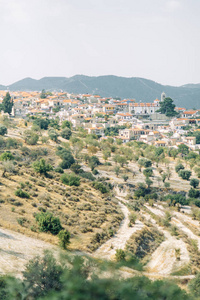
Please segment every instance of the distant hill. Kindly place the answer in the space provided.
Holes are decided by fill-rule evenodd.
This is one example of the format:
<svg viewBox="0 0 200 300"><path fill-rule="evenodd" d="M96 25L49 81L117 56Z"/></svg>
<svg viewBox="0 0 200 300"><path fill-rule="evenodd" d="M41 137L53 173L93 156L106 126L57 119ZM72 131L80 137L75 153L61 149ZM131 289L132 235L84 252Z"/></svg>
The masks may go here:
<svg viewBox="0 0 200 300"><path fill-rule="evenodd" d="M178 87L161 85L151 80L135 77L129 78L114 76L113 75L93 77L82 75L77 75L69 78L65 77L45 77L39 80L28 78L23 79L10 85L9 88L12 91L40 91L43 89L53 91L66 91L70 93L98 94L104 97L134 98L137 102L142 101L151 102L160 96L163 91L174 100L176 105L180 107L193 108L200 108L200 84L189 84ZM7 88L0 85L0 89Z"/></svg>

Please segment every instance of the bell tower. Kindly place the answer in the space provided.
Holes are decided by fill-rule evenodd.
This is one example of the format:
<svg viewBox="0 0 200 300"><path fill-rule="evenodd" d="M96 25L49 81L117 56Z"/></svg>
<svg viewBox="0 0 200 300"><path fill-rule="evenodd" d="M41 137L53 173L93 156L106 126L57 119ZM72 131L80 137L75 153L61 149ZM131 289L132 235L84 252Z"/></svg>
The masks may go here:
<svg viewBox="0 0 200 300"><path fill-rule="evenodd" d="M165 97L166 99L166 94L163 92L161 95L161 102L164 101Z"/></svg>

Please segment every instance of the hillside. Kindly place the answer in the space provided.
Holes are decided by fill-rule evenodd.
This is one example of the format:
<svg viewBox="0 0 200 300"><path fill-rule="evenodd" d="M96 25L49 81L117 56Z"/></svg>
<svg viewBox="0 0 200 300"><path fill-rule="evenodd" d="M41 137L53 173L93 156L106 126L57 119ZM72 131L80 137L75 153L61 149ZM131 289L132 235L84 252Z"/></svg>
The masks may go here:
<svg viewBox="0 0 200 300"><path fill-rule="evenodd" d="M151 80L136 77L128 78L115 76L111 75L105 76L91 77L83 75L77 75L72 77L45 77L39 80L28 78L23 79L10 85L9 88L12 91L21 90L25 90L29 91L34 90L40 90L44 89L53 91L54 90L62 90L71 93L80 93L99 94L103 97L109 97L132 98L136 99L137 102L142 101L149 101L151 102L160 96L163 91L174 100L177 106L189 108L200 108L200 84L190 84L178 87L162 85ZM1 89L7 88L4 86L0 86Z"/></svg>

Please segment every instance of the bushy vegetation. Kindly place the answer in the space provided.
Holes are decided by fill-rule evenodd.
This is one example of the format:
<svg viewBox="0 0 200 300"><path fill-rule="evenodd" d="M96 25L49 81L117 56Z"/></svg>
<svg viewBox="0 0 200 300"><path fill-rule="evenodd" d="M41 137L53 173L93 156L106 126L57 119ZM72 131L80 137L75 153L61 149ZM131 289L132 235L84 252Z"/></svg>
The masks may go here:
<svg viewBox="0 0 200 300"><path fill-rule="evenodd" d="M53 234L54 235L56 235L63 229L61 225L60 220L58 217L54 217L53 214L52 214L48 212L43 212L36 214L35 218L38 225L40 231L43 232L49 232Z"/></svg>
<svg viewBox="0 0 200 300"><path fill-rule="evenodd" d="M192 295L181 289L173 282L165 280L157 280L153 281L143 276L135 276L128 279L120 279L115 277L115 268L110 268L108 264L102 266L91 259L85 257L77 256L72 257L68 256L64 257L62 261L57 261L50 252L46 252L43 256L33 258L27 265L23 273L23 279L18 279L8 276L2 276L0 279L0 298L5 300L24 299L25 294L27 299L44 299L52 300L56 299L75 300L84 299L107 300L117 299L118 300L130 300L134 299L141 300L154 300L158 299L173 300L179 299L184 300L190 300L195 299ZM193 280L190 286L191 291L196 297L199 295L198 278L195 281ZM102 267L111 276L107 277L101 276L100 270Z"/></svg>
<svg viewBox="0 0 200 300"><path fill-rule="evenodd" d="M68 174L64 173L66 174L61 175L61 181L65 184L71 186L79 186L80 184L80 177L72 174Z"/></svg>

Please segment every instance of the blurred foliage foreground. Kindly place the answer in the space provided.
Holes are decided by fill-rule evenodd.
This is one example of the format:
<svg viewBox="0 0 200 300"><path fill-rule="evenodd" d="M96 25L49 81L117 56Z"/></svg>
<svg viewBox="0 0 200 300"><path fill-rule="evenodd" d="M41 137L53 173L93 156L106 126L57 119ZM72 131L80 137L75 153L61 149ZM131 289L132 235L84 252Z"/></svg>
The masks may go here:
<svg viewBox="0 0 200 300"><path fill-rule="evenodd" d="M55 259L51 252L46 251L42 257L36 257L27 264L23 275L23 279L19 279L11 276L2 276L0 279L0 298L5 300L22 299L30 300L35 299L62 300L78 300L80 299L87 300L91 299L98 300L110 299L115 300L121 299L128 300L147 300L145 299L174 300L197 299L200 292L199 282L198 278L193 279L189 286L191 294L179 288L175 283L165 280L160 280L152 281L143 276L139 276L126 279L122 279L123 271L120 271L120 263L115 264L110 262L104 263L97 261L89 257L81 256L74 256L67 254Z"/></svg>

